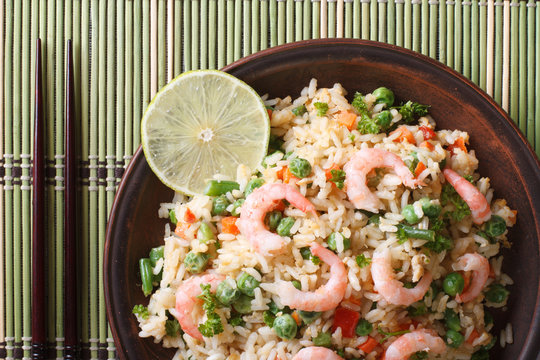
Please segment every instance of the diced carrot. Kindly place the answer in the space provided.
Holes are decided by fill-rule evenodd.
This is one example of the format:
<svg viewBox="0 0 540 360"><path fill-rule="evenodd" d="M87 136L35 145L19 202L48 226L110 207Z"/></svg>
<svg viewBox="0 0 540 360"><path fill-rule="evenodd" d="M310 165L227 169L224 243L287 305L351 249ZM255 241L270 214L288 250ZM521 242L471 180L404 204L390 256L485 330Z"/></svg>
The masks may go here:
<svg viewBox="0 0 540 360"><path fill-rule="evenodd" d="M336 164L331 164L333 165L329 168L325 170L325 172L326 180L330 180L333 177L331 171L334 170L340 170L340 167Z"/></svg>
<svg viewBox="0 0 540 360"><path fill-rule="evenodd" d="M420 126L419 129L423 134L424 140L428 140L432 139L436 135L434 131L430 128L426 126Z"/></svg>
<svg viewBox="0 0 540 360"><path fill-rule="evenodd" d="M401 325L400 323L397 329L397 331L404 331L409 330L411 323L402 323Z"/></svg>
<svg viewBox="0 0 540 360"><path fill-rule="evenodd" d="M516 220L518 211L516 210L511 210L512 214L508 219L512 224L513 226L516 222Z"/></svg>
<svg viewBox="0 0 540 360"><path fill-rule="evenodd" d="M362 351L366 354L368 354L372 352L378 344L377 340L376 340L370 336L368 336L368 340L359 346L358 345L358 349Z"/></svg>
<svg viewBox="0 0 540 360"><path fill-rule="evenodd" d="M182 221L178 221L177 225L175 229L175 234L183 238L185 237L185 232L190 226L190 224L186 222Z"/></svg>
<svg viewBox="0 0 540 360"><path fill-rule="evenodd" d="M401 142L406 141L412 144L416 143L415 142L415 139L413 134L405 126L401 126L397 128L397 129L390 133L390 135L394 134L395 133L400 135L395 139L394 138L394 142Z"/></svg>
<svg viewBox="0 0 540 360"><path fill-rule="evenodd" d="M347 127L349 130L353 130L354 126L357 116L354 112L349 111L345 111L343 112L339 112L337 115L336 119L338 123L342 125Z"/></svg>
<svg viewBox="0 0 540 360"><path fill-rule="evenodd" d="M287 168L286 167L282 167L281 169L276 172L276 174L277 178L283 180L284 174Z"/></svg>
<svg viewBox="0 0 540 360"><path fill-rule="evenodd" d="M455 140L453 144L448 145L447 150L451 152L452 155L455 155L455 151L454 150L458 148L465 152L467 152L467 147L466 149L465 143L463 138L459 137L459 138Z"/></svg>
<svg viewBox="0 0 540 360"><path fill-rule="evenodd" d="M473 330L467 339L466 342L467 343L471 345L472 345L475 340L480 336L479 332L475 329L473 329Z"/></svg>
<svg viewBox="0 0 540 360"><path fill-rule="evenodd" d="M296 183L299 179L296 177L291 173L289 168L287 167L283 175L283 182L288 184L289 183L296 184Z"/></svg>
<svg viewBox="0 0 540 360"><path fill-rule="evenodd" d="M273 117L272 116L272 112L273 113L272 109L268 108L267 109L267 110L269 118Z"/></svg>
<svg viewBox="0 0 540 360"><path fill-rule="evenodd" d="M491 264L489 266L489 278L495 279L496 276L493 268Z"/></svg>
<svg viewBox="0 0 540 360"><path fill-rule="evenodd" d="M341 328L342 336L346 338L351 338L355 336L355 329L361 315L357 312L343 307L338 307L335 312L334 317L334 322L332 326L332 332L336 331L339 326Z"/></svg>
<svg viewBox="0 0 540 360"><path fill-rule="evenodd" d="M237 217L229 216L231 217L226 217L222 218L221 222L222 226L222 233L224 233L236 235L240 233L239 229L237 228L236 223Z"/></svg>
<svg viewBox="0 0 540 360"><path fill-rule="evenodd" d="M361 299L353 297L350 297L346 299L347 302L348 300L348 302L359 306L363 304L362 303Z"/></svg>
<svg viewBox="0 0 540 360"><path fill-rule="evenodd" d="M197 220L196 216L193 214L189 208L186 208L186 210L184 214L184 221L191 224L192 223L196 222Z"/></svg>
<svg viewBox="0 0 540 360"><path fill-rule="evenodd" d="M414 174L415 174L415 178L419 176L426 168L425 164L421 163L423 162L418 162L417 166L416 166Z"/></svg>
<svg viewBox="0 0 540 360"><path fill-rule="evenodd" d="M430 151L432 151L436 148L428 141L424 141L418 146L420 147L428 149Z"/></svg>
<svg viewBox="0 0 540 360"><path fill-rule="evenodd" d="M301 324L301 320L299 315L295 310L291 315L299 327Z"/></svg>
<svg viewBox="0 0 540 360"><path fill-rule="evenodd" d="M284 212L282 211L284 211L286 207L284 202L282 201L278 201L280 202L277 202L273 210L278 211Z"/></svg>

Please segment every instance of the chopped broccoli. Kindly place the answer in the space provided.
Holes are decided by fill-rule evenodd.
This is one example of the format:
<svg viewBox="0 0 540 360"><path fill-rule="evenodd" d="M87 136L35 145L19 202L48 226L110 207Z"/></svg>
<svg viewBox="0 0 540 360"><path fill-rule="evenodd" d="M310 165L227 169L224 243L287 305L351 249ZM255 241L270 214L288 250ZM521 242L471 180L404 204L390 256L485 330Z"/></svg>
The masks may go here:
<svg viewBox="0 0 540 360"><path fill-rule="evenodd" d="M330 180L330 181L334 183L339 189L343 189L344 185L345 177L345 172L342 170L334 169L330 171L332 176Z"/></svg>
<svg viewBox="0 0 540 360"><path fill-rule="evenodd" d="M149 316L149 312L147 307L141 304L137 305L136 304L133 308L132 313L139 316L143 319L147 319Z"/></svg>
<svg viewBox="0 0 540 360"><path fill-rule="evenodd" d="M366 255L363 254L359 254L361 255L357 255L355 260L359 267L362 268L368 266L370 263L371 265L371 259L364 256Z"/></svg>

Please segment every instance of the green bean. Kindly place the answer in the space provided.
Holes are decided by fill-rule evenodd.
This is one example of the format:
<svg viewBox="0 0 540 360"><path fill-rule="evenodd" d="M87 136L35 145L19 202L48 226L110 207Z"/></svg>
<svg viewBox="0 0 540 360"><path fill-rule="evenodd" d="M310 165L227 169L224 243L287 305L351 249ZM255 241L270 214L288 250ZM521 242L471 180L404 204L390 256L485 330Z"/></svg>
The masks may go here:
<svg viewBox="0 0 540 360"><path fill-rule="evenodd" d="M453 348L457 348L463 343L464 339L463 335L460 333L451 329L447 331L446 336L446 342L449 346Z"/></svg>
<svg viewBox="0 0 540 360"><path fill-rule="evenodd" d="M164 247L163 245L155 248L152 248L149 254L149 257L152 264L152 267L155 267L160 258L161 259L164 258Z"/></svg>
<svg viewBox="0 0 540 360"><path fill-rule="evenodd" d="M393 105L394 101L394 93L389 89L385 87L379 87L372 92L372 94L376 99L376 103L385 103L387 107L389 107Z"/></svg>
<svg viewBox="0 0 540 360"><path fill-rule="evenodd" d="M300 317L303 321L305 323L309 325L310 324L320 317L322 314L322 312L312 311L314 312L299 310L297 311Z"/></svg>
<svg viewBox="0 0 540 360"><path fill-rule="evenodd" d="M215 239L215 235L212 230L210 226L205 222L201 222L201 223L197 232L197 238L200 242L205 244L209 241Z"/></svg>
<svg viewBox="0 0 540 360"><path fill-rule="evenodd" d="M240 296L240 292L235 285L234 280L230 279L227 279L218 284L216 291L216 297L218 301L224 305L228 306L237 300Z"/></svg>
<svg viewBox="0 0 540 360"><path fill-rule="evenodd" d="M305 106L306 105L300 105L293 109L292 111L295 116L302 116L307 110Z"/></svg>
<svg viewBox="0 0 540 360"><path fill-rule="evenodd" d="M241 294L238 298L232 305L235 310L239 313L242 314L246 314L251 312L251 302L253 298L243 294Z"/></svg>
<svg viewBox="0 0 540 360"><path fill-rule="evenodd" d="M420 219L416 213L415 214L414 206L410 204L408 205L407 205L403 208L401 213L402 215L409 224L414 224L419 223Z"/></svg>
<svg viewBox="0 0 540 360"><path fill-rule="evenodd" d="M454 296L462 292L464 288L464 279L461 274L457 273L458 272L454 272L449 274L448 274L443 281L443 288L446 293L451 296Z"/></svg>
<svg viewBox="0 0 540 360"><path fill-rule="evenodd" d="M245 199L237 199L233 204L233 208L231 212L231 215L236 217L240 216L240 214L241 208L245 201Z"/></svg>
<svg viewBox="0 0 540 360"><path fill-rule="evenodd" d="M258 287L260 283L258 280L257 280L252 276L244 272L243 272L238 275L238 276L236 280L238 289L244 294L249 296L252 297L254 296L254 289Z"/></svg>
<svg viewBox="0 0 540 360"><path fill-rule="evenodd" d="M176 217L175 212L172 208L170 211L169 209L169 216L171 223L176 224L178 223L176 222L178 222Z"/></svg>
<svg viewBox="0 0 540 360"><path fill-rule="evenodd" d="M342 234L338 232L332 232L328 237L326 240L327 244L328 244L328 248L335 252L336 250L337 252L337 243L338 237L342 237L343 247L343 251L349 250L350 246L350 239L347 238Z"/></svg>
<svg viewBox="0 0 540 360"><path fill-rule="evenodd" d="M212 212L211 210L212 215L223 215L226 213L226 209L230 203L226 196L222 195L213 199L212 208Z"/></svg>
<svg viewBox="0 0 540 360"><path fill-rule="evenodd" d="M509 292L503 285L499 284L492 284L489 288L485 293L485 296L488 301L495 303L501 303L505 301L509 294Z"/></svg>
<svg viewBox="0 0 540 360"><path fill-rule="evenodd" d="M298 178L304 178L310 175L310 174L312 170L311 164L306 159L300 158L295 158L289 161L289 169L292 174L293 175Z"/></svg>
<svg viewBox="0 0 540 360"><path fill-rule="evenodd" d="M291 217L286 217L281 219L278 226L276 230L277 234L281 236L291 236L290 231L295 222L295 219Z"/></svg>
<svg viewBox="0 0 540 360"><path fill-rule="evenodd" d="M288 340L293 339L296 335L298 328L296 322L292 316L288 314L283 314L285 315L278 316L274 321L273 327L276 334L280 337Z"/></svg>
<svg viewBox="0 0 540 360"><path fill-rule="evenodd" d="M496 237L502 235L506 230L506 224L505 220L501 217L496 215L492 215L490 220L486 223L484 228L487 235L491 237Z"/></svg>
<svg viewBox="0 0 540 360"><path fill-rule="evenodd" d="M315 346L330 347L331 347L332 343L332 337L330 333L328 332L320 332L316 337L312 339L312 341Z"/></svg>
<svg viewBox="0 0 540 360"><path fill-rule="evenodd" d="M445 312L444 316L446 327L451 330L457 331L457 332L461 331L460 319L458 314L452 310L450 309L446 309Z"/></svg>
<svg viewBox="0 0 540 360"><path fill-rule="evenodd" d="M440 214L442 210L442 207L438 204L432 201L427 197L425 197L419 200L419 201L422 207L422 209L425 215L432 219L437 218Z"/></svg>
<svg viewBox="0 0 540 360"><path fill-rule="evenodd" d="M205 270L210 257L208 254L204 253L193 252L189 252L184 259L184 263L187 270L192 273L196 274L200 273Z"/></svg>
<svg viewBox="0 0 540 360"><path fill-rule="evenodd" d="M274 231L277 229L280 222L282 218L282 213L279 211L272 211L268 213L267 213L265 218L265 222L268 226L269 230Z"/></svg>
<svg viewBox="0 0 540 360"><path fill-rule="evenodd" d="M139 260L140 276L141 276L142 288L144 295L147 296L151 294L153 289L153 273L151 261L149 258L143 258Z"/></svg>
<svg viewBox="0 0 540 360"><path fill-rule="evenodd" d="M260 178L256 178L251 180L247 183L244 193L245 191L245 196L247 197L257 188L261 187L264 183L265 182L264 179Z"/></svg>
<svg viewBox="0 0 540 360"><path fill-rule="evenodd" d="M365 319L360 319L356 327L355 331L357 336L366 336L370 334L372 332L373 328L372 324L367 320Z"/></svg>
<svg viewBox="0 0 540 360"><path fill-rule="evenodd" d="M435 240L435 232L432 230L422 229L418 229L408 225L400 224L399 223L398 228L402 229L405 235L409 238L415 238L424 240L433 241Z"/></svg>
<svg viewBox="0 0 540 360"><path fill-rule="evenodd" d="M203 191L204 195L213 196L217 196L225 194L230 191L239 189L239 183L232 181L227 181L209 180L207 184Z"/></svg>

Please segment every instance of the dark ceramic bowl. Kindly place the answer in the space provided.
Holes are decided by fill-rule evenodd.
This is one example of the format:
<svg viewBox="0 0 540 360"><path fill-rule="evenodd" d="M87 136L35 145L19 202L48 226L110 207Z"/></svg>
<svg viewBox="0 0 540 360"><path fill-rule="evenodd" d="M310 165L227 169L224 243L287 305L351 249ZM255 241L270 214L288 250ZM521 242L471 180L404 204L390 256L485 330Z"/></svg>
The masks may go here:
<svg viewBox="0 0 540 360"><path fill-rule="evenodd" d="M514 333L514 344L503 349L497 348L491 351L492 359L534 359L540 351L539 277L540 269L539 243L540 233L540 166L537 158L523 136L506 114L492 99L471 82L451 69L429 58L401 48L380 43L356 40L329 39L325 40L313 40L285 45L260 52L229 65L224 70L245 81L261 94L267 93L271 96L297 95L311 78L317 78L319 87L331 86L338 81L351 92L368 92L383 85L394 90L397 100L411 99L431 106L430 112L437 122L439 128L462 129L470 133L470 145L480 160L480 173L489 176L497 196L507 199L511 208L518 210L518 222L511 230L512 249L505 251L504 271L516 282L512 287L507 311L496 313L497 335L500 328L508 322L512 322ZM137 278L138 259L147 256L150 249L162 243L164 221L156 216L160 202L170 202L174 192L164 186L152 173L139 149L130 164L119 187L109 221L105 250L104 271L105 292L108 316L120 358L139 359L172 358L174 351L163 348L149 339L139 339L137 321L130 311L135 304L146 303Z"/></svg>

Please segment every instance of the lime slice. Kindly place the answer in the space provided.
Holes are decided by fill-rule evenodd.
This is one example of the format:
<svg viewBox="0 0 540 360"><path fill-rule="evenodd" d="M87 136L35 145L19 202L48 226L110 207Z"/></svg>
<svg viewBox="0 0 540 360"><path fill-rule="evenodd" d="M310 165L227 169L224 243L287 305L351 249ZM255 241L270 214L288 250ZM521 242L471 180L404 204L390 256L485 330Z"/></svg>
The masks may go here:
<svg viewBox="0 0 540 360"><path fill-rule="evenodd" d="M260 164L266 154L270 132L269 117L263 101L253 89L242 81L226 73L212 70L190 71L178 76L156 95L146 110L141 123L141 139L145 156L151 168L163 183L175 190L189 195L202 194L206 181L219 173L229 179L235 179L238 165L243 164L253 169Z"/></svg>

